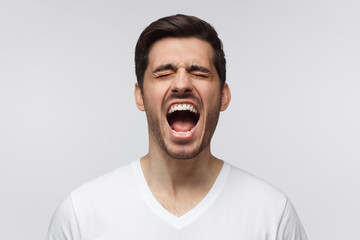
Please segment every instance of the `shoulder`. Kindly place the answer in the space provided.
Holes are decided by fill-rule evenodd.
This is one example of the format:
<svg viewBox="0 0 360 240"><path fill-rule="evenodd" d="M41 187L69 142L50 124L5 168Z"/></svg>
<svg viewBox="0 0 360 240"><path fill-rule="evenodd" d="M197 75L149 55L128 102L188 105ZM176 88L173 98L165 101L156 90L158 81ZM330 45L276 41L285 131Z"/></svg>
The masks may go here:
<svg viewBox="0 0 360 240"><path fill-rule="evenodd" d="M120 202L125 203L131 203L133 200L136 193L134 190L133 170L132 163L129 163L84 184L75 189L60 203L55 212L52 219L49 230L48 237L49 240L56 239L80 239L80 235L87 234L92 231L92 227L95 219L99 219L99 215L104 216L111 215L110 213L114 211L124 212L125 204L116 204ZM62 236L58 238L54 236Z"/></svg>
<svg viewBox="0 0 360 240"><path fill-rule="evenodd" d="M297 239L307 240L306 235L295 209L290 201L285 194L276 187L269 183L247 172L229 164L230 165L230 169L222 196L221 196L225 203L231 208L231 212L238 215L246 216L246 223L250 222L259 227L260 232L262 228L266 232L273 232L274 236L277 235L276 240Z"/></svg>
<svg viewBox="0 0 360 240"><path fill-rule="evenodd" d="M241 169L230 164L230 169L226 183L226 191L236 199L250 205L255 205L261 208L261 206L268 209L271 208L277 208L281 212L285 207L288 200L285 194L276 187L269 183Z"/></svg>
<svg viewBox="0 0 360 240"><path fill-rule="evenodd" d="M128 163L115 169L94 179L83 184L78 187L71 192L71 197L76 199L82 197L82 196L87 198L90 197L96 197L105 194L113 193L115 189L117 191L126 189L132 181L133 176L132 171L132 163Z"/></svg>
<svg viewBox="0 0 360 240"><path fill-rule="evenodd" d="M235 189L240 187L244 189L244 190L248 190L254 193L255 194L267 194L276 198L281 198L285 197L285 194L275 186L260 178L233 165L229 164L230 166L229 180L229 184L233 184Z"/></svg>

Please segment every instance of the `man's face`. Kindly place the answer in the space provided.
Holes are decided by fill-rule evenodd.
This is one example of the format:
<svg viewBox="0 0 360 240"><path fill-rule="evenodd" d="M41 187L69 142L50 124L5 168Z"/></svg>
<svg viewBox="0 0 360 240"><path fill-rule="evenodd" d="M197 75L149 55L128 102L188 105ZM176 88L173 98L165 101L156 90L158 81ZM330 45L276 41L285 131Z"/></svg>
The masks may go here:
<svg viewBox="0 0 360 240"><path fill-rule="evenodd" d="M173 158L182 159L187 159L195 157L206 148L209 148L210 141L217 125L220 110L225 110L230 100L230 94L228 86L226 84L221 92L220 87L220 81L217 72L213 63L213 48L208 42L195 38L165 38L154 43L150 50L148 57L148 66L144 74L143 93L137 85L135 94L138 107L146 112L148 122L150 141L150 147L154 147L160 149Z"/></svg>

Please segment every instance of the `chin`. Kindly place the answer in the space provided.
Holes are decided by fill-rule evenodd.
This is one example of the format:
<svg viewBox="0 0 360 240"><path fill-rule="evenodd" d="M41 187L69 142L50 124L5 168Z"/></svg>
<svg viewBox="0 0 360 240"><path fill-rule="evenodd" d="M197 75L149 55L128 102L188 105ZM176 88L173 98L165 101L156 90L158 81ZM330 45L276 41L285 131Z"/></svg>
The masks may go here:
<svg viewBox="0 0 360 240"><path fill-rule="evenodd" d="M165 147L165 151L167 155L174 159L185 160L191 159L196 157L204 150L205 146L201 147L195 147L195 149L192 149L188 146L177 146L173 148L169 147Z"/></svg>

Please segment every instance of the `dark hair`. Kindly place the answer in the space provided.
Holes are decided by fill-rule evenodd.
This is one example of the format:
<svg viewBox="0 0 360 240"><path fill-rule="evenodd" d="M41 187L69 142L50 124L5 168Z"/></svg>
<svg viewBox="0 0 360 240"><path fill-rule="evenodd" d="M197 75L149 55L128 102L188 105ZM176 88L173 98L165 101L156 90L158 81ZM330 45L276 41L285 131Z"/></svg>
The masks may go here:
<svg viewBox="0 0 360 240"><path fill-rule="evenodd" d="M213 62L219 76L221 88L222 89L226 80L226 62L222 44L215 29L208 23L196 17L179 14L162 18L150 24L141 34L137 42L135 50L135 67L137 79L141 91L143 87L144 74L148 65L148 55L151 47L155 42L164 38L171 37L181 38L188 37L194 37L209 42L214 50Z"/></svg>

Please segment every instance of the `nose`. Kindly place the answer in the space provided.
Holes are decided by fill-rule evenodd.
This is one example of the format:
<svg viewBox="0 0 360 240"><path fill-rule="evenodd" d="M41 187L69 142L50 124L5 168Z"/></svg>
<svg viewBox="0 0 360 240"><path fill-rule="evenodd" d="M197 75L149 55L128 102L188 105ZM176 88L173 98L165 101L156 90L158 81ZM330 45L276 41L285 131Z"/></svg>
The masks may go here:
<svg viewBox="0 0 360 240"><path fill-rule="evenodd" d="M175 78L173 80L171 88L171 92L174 93L180 94L189 93L193 91L193 86L190 78L189 75L186 70L182 69L179 69L177 73Z"/></svg>

